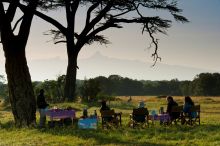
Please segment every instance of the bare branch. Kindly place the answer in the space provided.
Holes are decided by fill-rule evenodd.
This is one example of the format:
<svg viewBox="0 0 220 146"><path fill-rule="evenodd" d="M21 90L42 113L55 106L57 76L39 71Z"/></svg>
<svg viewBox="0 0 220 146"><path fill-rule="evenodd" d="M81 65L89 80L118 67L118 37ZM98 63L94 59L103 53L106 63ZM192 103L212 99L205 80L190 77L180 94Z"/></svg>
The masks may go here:
<svg viewBox="0 0 220 146"><path fill-rule="evenodd" d="M61 41L54 42L54 44L65 43L68 41L63 41L65 40Z"/></svg>
<svg viewBox="0 0 220 146"><path fill-rule="evenodd" d="M161 57L159 57L158 52L158 39L155 39L153 35L153 33L149 26L148 27L148 23L145 27L147 31L148 32L150 37L152 41L152 43L150 43L155 45L154 52L152 55L154 61L154 65L153 63L152 67L155 66L158 60L158 58L161 62ZM151 48L151 45L150 46Z"/></svg>
<svg viewBox="0 0 220 146"><path fill-rule="evenodd" d="M101 2L98 2L94 4L88 9L87 14L86 21L86 25L88 25L90 21L92 11L96 8L97 8L100 3Z"/></svg>
<svg viewBox="0 0 220 146"><path fill-rule="evenodd" d="M88 45L88 42L92 39L90 38L95 38L93 37L97 36L97 34L111 27L119 28L123 28L117 24L112 23L112 22L109 21L107 22L101 26L95 29L89 34L85 37L84 42L80 42L81 44L80 45L82 46L87 43ZM102 40L102 44L109 44L109 41L105 40Z"/></svg>
<svg viewBox="0 0 220 146"><path fill-rule="evenodd" d="M90 32L92 28L94 28L95 25L104 17L105 17L105 16L110 9L111 9L112 5L112 1L109 1L106 5L99 13L90 23L86 25L82 32L81 31L80 37L84 37Z"/></svg>
<svg viewBox="0 0 220 146"><path fill-rule="evenodd" d="M79 5L80 1L81 0L77 0L71 1L69 0L65 0L65 4L66 14L67 22L68 24L72 24L73 25L69 25L68 28L72 31L74 31L74 27L75 15Z"/></svg>
<svg viewBox="0 0 220 146"><path fill-rule="evenodd" d="M32 21L34 14L34 9L35 11L38 4L38 1L37 0L33 0L31 1L30 1L26 7L26 11L23 16L23 20L22 20L18 34L18 35L21 39L26 40L26 44L27 42L30 30L29 27L30 29Z"/></svg>
<svg viewBox="0 0 220 146"><path fill-rule="evenodd" d="M34 12L35 15L46 21L50 23L56 27L58 28L56 29L58 29L64 34L66 34L66 28L60 23L54 19L36 10ZM22 11L26 11L27 7L26 9L26 6L25 6L21 4L20 3L19 7Z"/></svg>
<svg viewBox="0 0 220 146"><path fill-rule="evenodd" d="M12 22L14 18L18 4L19 4L19 0L14 0L14 1L9 3L9 5L8 9L6 13L6 17L10 23L11 22Z"/></svg>
<svg viewBox="0 0 220 146"><path fill-rule="evenodd" d="M12 30L12 32L14 32L16 28L19 23L20 22L21 22L24 16L22 16L22 17L18 19L14 26Z"/></svg>
<svg viewBox="0 0 220 146"><path fill-rule="evenodd" d="M0 26L3 24L1 23L5 21L5 13L3 3L0 3L0 19L1 21Z"/></svg>

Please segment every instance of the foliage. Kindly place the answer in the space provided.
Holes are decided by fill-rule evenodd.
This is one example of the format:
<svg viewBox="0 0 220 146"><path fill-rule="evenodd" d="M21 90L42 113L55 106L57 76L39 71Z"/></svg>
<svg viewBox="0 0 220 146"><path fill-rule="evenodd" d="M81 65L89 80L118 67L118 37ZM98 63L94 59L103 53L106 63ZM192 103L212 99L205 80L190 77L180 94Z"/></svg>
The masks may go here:
<svg viewBox="0 0 220 146"><path fill-rule="evenodd" d="M189 95L216 96L220 95L220 73L202 73L197 75L193 81L180 81L176 79L173 79L169 81L163 80L165 81L152 81L146 80L148 81L142 80L140 81L122 77L118 75L110 75L109 77L99 76L95 78L86 80L77 80L76 84L77 86L77 90L78 96L81 96L83 101L88 101L111 100L115 100L115 96L127 96L148 95L152 95L160 97L165 97L168 95L183 95L181 96ZM59 75L56 80L46 80L42 82L33 82L32 84L36 95L38 95L40 89L45 89L45 94L47 98L48 102L55 103L64 101L63 95L64 93L64 87L65 75ZM0 81L0 96L7 98L8 96L7 85Z"/></svg>
<svg viewBox="0 0 220 146"><path fill-rule="evenodd" d="M85 80L83 84L80 88L80 92L82 100L85 101L94 101L98 99L96 98L98 94L100 91L100 85L98 81L94 79L88 79L90 80Z"/></svg>
<svg viewBox="0 0 220 146"><path fill-rule="evenodd" d="M208 73L202 73L198 75L197 75L193 82L193 86L195 90L194 91L194 95L199 95L212 96L216 96L220 94L220 74L218 73L212 73L214 74Z"/></svg>
<svg viewBox="0 0 220 146"><path fill-rule="evenodd" d="M128 96L135 95L157 95L155 96L162 95L197 95L212 96L216 96L220 95L220 74L218 73L202 73L198 75L197 75L193 81L180 81L176 79L173 79L169 81L165 80L161 81L148 81L140 80L142 81L133 80L128 78L124 78L120 76L116 75L111 75L107 78L102 76L94 78L94 80L97 80L100 84L100 88L102 93L108 95Z"/></svg>

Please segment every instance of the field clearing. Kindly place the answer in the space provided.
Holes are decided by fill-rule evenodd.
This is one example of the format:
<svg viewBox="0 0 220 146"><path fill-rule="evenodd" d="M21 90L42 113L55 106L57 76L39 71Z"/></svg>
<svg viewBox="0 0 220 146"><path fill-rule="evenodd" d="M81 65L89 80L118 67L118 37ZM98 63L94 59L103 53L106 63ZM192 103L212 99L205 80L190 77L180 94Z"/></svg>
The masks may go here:
<svg viewBox="0 0 220 146"><path fill-rule="evenodd" d="M67 127L61 127L41 129L33 128L24 128L18 129L13 126L13 118L11 112L8 108L1 107L0 112L0 146L100 146L165 146L172 146L176 145L185 146L220 146L220 97L192 97L196 104L201 104L201 126L191 126L175 125L167 127L161 126L157 123L144 129L138 128L133 129L127 126L129 119L129 115L133 108L137 107L139 101L143 100L150 111L153 110L158 110L162 106L166 109L166 98L158 98L151 96L132 96L132 100L129 104L128 101L129 97L117 97L121 100L112 101L108 104L118 112L122 112L122 127L115 129L102 130L99 121L99 126L97 130L84 130L78 129L76 125ZM81 110L86 106L91 114L95 110L99 110L99 104L95 104L91 105L78 103L64 103L55 105L59 107L64 107L71 106L80 110ZM173 97L180 105L183 103L183 97ZM78 117L82 115L82 111L78 111L77 114ZM39 118L38 112L36 117Z"/></svg>

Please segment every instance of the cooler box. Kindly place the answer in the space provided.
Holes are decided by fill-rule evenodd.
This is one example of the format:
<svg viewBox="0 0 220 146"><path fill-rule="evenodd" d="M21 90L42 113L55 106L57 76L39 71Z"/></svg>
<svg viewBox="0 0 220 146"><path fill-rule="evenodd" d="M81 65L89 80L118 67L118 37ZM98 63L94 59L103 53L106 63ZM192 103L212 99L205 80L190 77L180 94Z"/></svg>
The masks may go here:
<svg viewBox="0 0 220 146"><path fill-rule="evenodd" d="M98 123L97 118L86 118L84 119L79 119L78 123L78 127L81 129L97 129L97 125Z"/></svg>

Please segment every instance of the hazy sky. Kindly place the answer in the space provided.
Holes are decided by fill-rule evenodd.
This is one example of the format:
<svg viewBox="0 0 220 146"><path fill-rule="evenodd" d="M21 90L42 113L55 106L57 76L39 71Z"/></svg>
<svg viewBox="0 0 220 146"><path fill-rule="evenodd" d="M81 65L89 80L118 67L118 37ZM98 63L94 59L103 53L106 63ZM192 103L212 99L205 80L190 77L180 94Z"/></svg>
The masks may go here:
<svg viewBox="0 0 220 146"><path fill-rule="evenodd" d="M156 35L159 39L159 54L162 58L162 63L172 65L181 65L191 67L201 68L220 72L220 27L220 0L181 0L179 3L179 7L183 9L183 15L187 17L190 21L190 23L184 24L174 22L172 27L168 31L168 35ZM79 55L79 59L88 58L98 51L105 56L107 56L122 59L137 60L145 62L153 62L151 57L152 50L145 49L149 46L150 41L149 36L141 34L141 27L137 25L130 25L122 29L111 29L103 33L108 37L112 44L102 46L95 44L91 46L85 46ZM52 28L51 26L44 22L39 18L35 17L34 20L27 48L27 54L28 62L35 60L58 58L66 60L66 49L64 44L55 45L51 42L46 42L52 39L51 37L42 35L43 32ZM56 18L64 23L65 19L62 10L57 10L59 11L51 13L51 16L56 16ZM0 74L4 74L4 55L0 45ZM77 25L82 26L84 18L79 14ZM30 71L38 69L40 70L40 66L30 66ZM52 72L54 71L47 70L46 72ZM51 64L51 66L56 66L56 64ZM38 80L36 77L32 80ZM61 71L61 73L65 73L65 71ZM84 11L79 12L84 14Z"/></svg>

